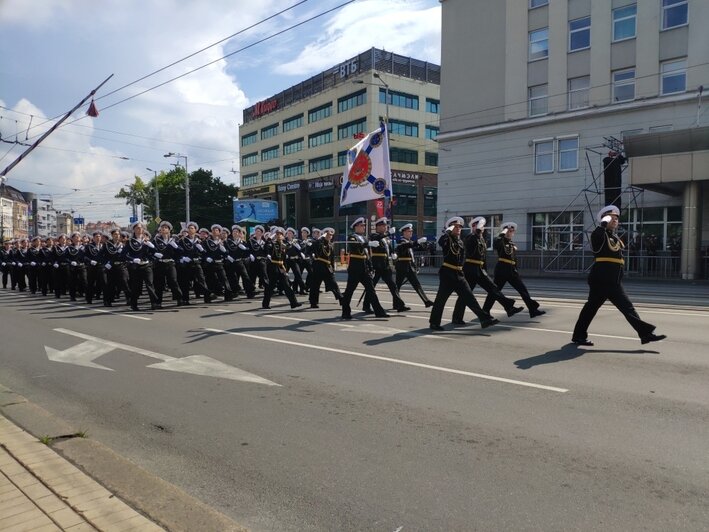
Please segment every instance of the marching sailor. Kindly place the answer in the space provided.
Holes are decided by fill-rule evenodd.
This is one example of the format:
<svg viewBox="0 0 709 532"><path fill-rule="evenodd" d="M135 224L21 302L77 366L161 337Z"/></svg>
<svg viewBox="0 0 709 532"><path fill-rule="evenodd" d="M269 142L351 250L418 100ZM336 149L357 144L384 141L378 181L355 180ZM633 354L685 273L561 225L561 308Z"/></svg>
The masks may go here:
<svg viewBox="0 0 709 532"><path fill-rule="evenodd" d="M480 320L481 327L486 328L499 323L480 307L474 295L463 274L464 254L464 245L459 236L464 223L462 218L456 216L447 220L445 233L439 238L438 243L443 250L443 262L439 271L439 286L430 317L430 329L438 331L443 330L441 323L442 315L446 302L452 293L456 292L458 296L476 315Z"/></svg>
<svg viewBox="0 0 709 532"><path fill-rule="evenodd" d="M177 277L176 260L179 260L179 247L175 239L171 233L173 228L172 224L167 221L162 221L158 227L158 231L153 239L154 249L153 255L154 259L153 273L155 290L158 302L158 305L162 305L164 292L167 286L171 291L173 300L177 301L177 306L182 306L184 298L180 289Z"/></svg>
<svg viewBox="0 0 709 532"><path fill-rule="evenodd" d="M27 287L27 277L29 264L28 247L28 239L24 237L19 239L17 247L14 254L15 272L14 282L20 292L24 292Z"/></svg>
<svg viewBox="0 0 709 532"><path fill-rule="evenodd" d="M379 247L379 241L370 242L365 235L366 221L364 217L359 217L350 225L355 233L348 236L349 257L347 286L341 300L342 312L342 320L352 320L350 303L355 290L360 283L364 286L365 296L368 296L376 317L389 317L379 302L371 277L372 268L369 256L369 247Z"/></svg>
<svg viewBox="0 0 709 532"><path fill-rule="evenodd" d="M302 274L301 264L304 257L302 247L295 237L295 228L289 227L286 230L286 235L285 242L287 246L286 269L292 271L293 275L293 290L302 295L306 294L306 285L303 279Z"/></svg>
<svg viewBox="0 0 709 532"><path fill-rule="evenodd" d="M126 299L126 303L130 305L131 295L129 284L129 276L124 252L123 233L117 228L111 231L111 239L104 245L103 262L106 273L107 282L103 292L103 305L110 308L121 291Z"/></svg>
<svg viewBox="0 0 709 532"><path fill-rule="evenodd" d="M52 291L53 259L53 253L54 239L51 237L46 237L44 241L40 253L41 260L38 281L39 279L39 285L38 289L41 290L43 296L45 296Z"/></svg>
<svg viewBox="0 0 709 532"><path fill-rule="evenodd" d="M309 277L311 290L309 294L310 308L319 308L319 296L321 283L324 282L326 290L332 292L336 300L340 301L342 297L337 283L334 274L335 259L333 251L332 239L335 233L334 228L328 227L323 229L321 238L314 242L311 247L313 260L312 271Z"/></svg>
<svg viewBox="0 0 709 532"><path fill-rule="evenodd" d="M377 242L379 244L371 250L371 258L375 273L372 283L375 288L379 280L382 279L388 287L393 299L393 308L398 312L402 312L410 310L400 297L393 275L392 260L398 257L393 253L391 240L390 236L394 234L396 230L395 228L388 228L388 219L384 216L375 221L375 232L371 234L369 240L370 244ZM364 312L368 314L372 313L369 296L365 293L363 308Z"/></svg>
<svg viewBox="0 0 709 532"><path fill-rule="evenodd" d="M413 225L410 223L401 227L400 231L402 236L396 248L396 258L395 262L396 276L396 287L398 291L407 279L427 308L432 306L433 302L428 298L424 291L418 278L415 263L414 250L422 250L421 246L427 242L427 237L420 238L416 241L412 240L413 230Z"/></svg>
<svg viewBox="0 0 709 532"><path fill-rule="evenodd" d="M204 248L200 239L197 235L198 227L197 222L189 221L186 226L187 234L182 237L178 243L180 259L178 265L178 280L183 299L183 305L189 305L190 284L196 293L202 293L205 303L210 303L212 299L211 294L205 283L205 278L201 263L204 251Z"/></svg>
<svg viewBox="0 0 709 532"><path fill-rule="evenodd" d="M29 289L32 294L36 293L41 282L39 282L42 269L41 262L42 262L41 239L38 235L31 239L30 246L28 250L28 267L27 272Z"/></svg>
<svg viewBox="0 0 709 532"><path fill-rule="evenodd" d="M138 311L138 298L144 285L149 297L151 304L151 309L154 310L161 308L154 288L153 279L153 273L151 260L153 251L155 247L146 237L144 233L145 228L142 222L135 222L132 226L133 234L123 252L124 256L127 261L130 281L130 291L131 295L130 306L132 310Z"/></svg>
<svg viewBox="0 0 709 532"><path fill-rule="evenodd" d="M310 237L311 232L309 228L303 226L300 231L301 237L299 243L301 247L302 257L301 263L303 272L307 272L308 276L305 280L306 286L306 290L309 290L310 282L310 277L312 270L312 266L311 247L313 243L312 239Z"/></svg>
<svg viewBox="0 0 709 532"><path fill-rule="evenodd" d="M225 243L227 254L226 270L230 285L233 287L239 286L240 279L249 300L255 298L255 289L247 270L246 265L254 261L255 257L251 254L243 239L243 229L238 225L233 225L231 234Z"/></svg>
<svg viewBox="0 0 709 532"><path fill-rule="evenodd" d="M266 244L265 249L268 268L268 282L265 289L261 308L270 309L270 302L273 292L277 289L282 290L288 298L292 309L302 306L302 303L298 302L290 285L285 267L286 251L286 245L284 241L285 230L280 227L273 228L273 236Z"/></svg>
<svg viewBox="0 0 709 532"><path fill-rule="evenodd" d="M2 275L2 284L3 290L7 288L8 279L10 275L11 263L11 244L9 240L4 240L2 244L2 249L0 249L0 272Z"/></svg>
<svg viewBox="0 0 709 532"><path fill-rule="evenodd" d="M508 281L521 296L532 318L540 316L547 312L539 309L540 304L536 301L532 299L516 268L516 255L517 247L513 241L517 226L516 222L506 222L502 224L502 230L499 236L495 239L493 246L498 255L498 261L495 267L494 274L494 282L500 292ZM489 313L497 297L493 292L489 292L482 309Z"/></svg>
<svg viewBox="0 0 709 532"><path fill-rule="evenodd" d="M595 260L588 277L589 291L588 299L581 311L573 332L572 342L578 345L592 346L594 342L588 341L588 329L599 308L608 300L615 305L638 334L642 344L663 340L667 336L654 334L655 326L641 320L633 305L627 296L622 285L624 265L623 253L624 245L616 233L619 223L620 209L614 205L609 205L598 211L597 218L600 224L591 234L591 247Z"/></svg>
<svg viewBox="0 0 709 532"><path fill-rule="evenodd" d="M218 224L214 224L210 227L211 235L204 241L205 255L205 264L204 268L208 286L213 293L222 293L225 301L231 301L234 299L231 287L227 278L224 266L224 261L227 254L227 250L221 238L222 227Z"/></svg>
<svg viewBox="0 0 709 532"><path fill-rule="evenodd" d="M251 254L256 258L251 264L250 273L251 280L256 284L258 278L258 285L260 289L269 284L269 280L267 271L266 246L266 240L264 239L265 231L263 225L255 225L253 234L249 239L249 246Z"/></svg>
<svg viewBox="0 0 709 532"><path fill-rule="evenodd" d="M486 263L487 243L484 237L486 218L479 216L472 219L470 223L471 232L465 239L465 263L463 269L464 275L472 291L479 284L495 301L499 301L505 309L509 318L525 309L514 305L515 301L503 295L488 276L486 269ZM465 304L459 298L456 302L453 314L453 324L465 324L464 317Z"/></svg>
<svg viewBox="0 0 709 532"><path fill-rule="evenodd" d="M104 246L102 242L103 234L99 231L94 231L92 237L92 241L84 247L85 255L85 265L87 272L87 282L85 292L85 299L88 304L92 303L94 297L98 297L101 292L106 290L106 271L103 264Z"/></svg>
<svg viewBox="0 0 709 532"><path fill-rule="evenodd" d="M56 240L52 255L54 272L53 275L53 285L55 296L57 299L66 294L69 282L69 262L68 249L66 245L67 238L65 234L59 234Z"/></svg>

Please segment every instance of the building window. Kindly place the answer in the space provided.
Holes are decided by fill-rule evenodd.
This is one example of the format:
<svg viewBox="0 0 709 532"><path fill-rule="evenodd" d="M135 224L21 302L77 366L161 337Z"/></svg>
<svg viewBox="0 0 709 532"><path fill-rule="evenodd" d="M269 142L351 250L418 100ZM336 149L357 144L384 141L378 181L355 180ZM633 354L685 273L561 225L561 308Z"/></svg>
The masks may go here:
<svg viewBox="0 0 709 532"><path fill-rule="evenodd" d="M329 190L320 190L318 191L310 192L309 196L310 204L310 218L332 218L334 213L333 191Z"/></svg>
<svg viewBox="0 0 709 532"><path fill-rule="evenodd" d="M424 187L424 209L423 216L437 216L437 187Z"/></svg>
<svg viewBox="0 0 709 532"><path fill-rule="evenodd" d="M427 139L434 140L437 138L439 131L439 127L426 125L425 130L425 136Z"/></svg>
<svg viewBox="0 0 709 532"><path fill-rule="evenodd" d="M633 4L613 10L613 41L615 42L636 37L636 23L637 5Z"/></svg>
<svg viewBox="0 0 709 532"><path fill-rule="evenodd" d="M653 126L649 127L649 132L653 133L671 131L673 130L673 126L669 124L667 125Z"/></svg>
<svg viewBox="0 0 709 532"><path fill-rule="evenodd" d="M366 118L362 118L357 120L338 126L338 140L346 139L350 139L354 138L354 135L360 133L364 133L366 128Z"/></svg>
<svg viewBox="0 0 709 532"><path fill-rule="evenodd" d="M569 22L569 52L586 49L590 47L590 31L591 21L590 17L586 17Z"/></svg>
<svg viewBox="0 0 709 532"><path fill-rule="evenodd" d="M338 208L339 214L342 216L351 216L356 217L361 215L366 216L367 214L367 204L366 200L361 202L357 202L342 206L341 204ZM348 226L345 230L352 231ZM349 220L350 222L355 218L350 218ZM400 223L397 218L397 225Z"/></svg>
<svg viewBox="0 0 709 532"><path fill-rule="evenodd" d="M626 70L613 72L613 102L619 102L633 100L635 97L635 69L628 69Z"/></svg>
<svg viewBox="0 0 709 532"><path fill-rule="evenodd" d="M338 152L337 157L337 165L338 167L342 166L346 166L348 162L348 151L346 150Z"/></svg>
<svg viewBox="0 0 709 532"><path fill-rule="evenodd" d="M389 128L391 133L403 136L418 137L418 123L409 122L398 120L389 120Z"/></svg>
<svg viewBox="0 0 709 532"><path fill-rule="evenodd" d="M537 60L548 57L548 28L544 28L529 33L529 61Z"/></svg>
<svg viewBox="0 0 709 532"><path fill-rule="evenodd" d="M283 144L283 154L286 155L290 154L295 153L303 149L303 144L304 138L300 138L292 141L287 142Z"/></svg>
<svg viewBox="0 0 709 532"><path fill-rule="evenodd" d="M270 148L262 150L261 153L261 161L264 161L274 159L279 157L279 146L275 146Z"/></svg>
<svg viewBox="0 0 709 532"><path fill-rule="evenodd" d="M390 148L390 161L395 162L411 164L418 164L418 153L416 150L412 150L400 148Z"/></svg>
<svg viewBox="0 0 709 532"><path fill-rule="evenodd" d="M418 203L417 189L417 185L409 185L394 183L393 186L393 195L395 199L395 214L400 215L417 216L417 201Z"/></svg>
<svg viewBox="0 0 709 532"><path fill-rule="evenodd" d="M292 164L284 166L284 177L288 178L301 175L304 173L304 165L303 161L298 163Z"/></svg>
<svg viewBox="0 0 709 532"><path fill-rule="evenodd" d="M688 4L687 0L662 0L662 29L664 30L688 24Z"/></svg>
<svg viewBox="0 0 709 532"><path fill-rule="evenodd" d="M303 114L301 114L290 118L283 121L283 133L297 128L303 126Z"/></svg>
<svg viewBox="0 0 709 532"><path fill-rule="evenodd" d="M274 181L279 179L279 169L277 168L272 168L274 169L263 170L262 173L262 182L267 182Z"/></svg>
<svg viewBox="0 0 709 532"><path fill-rule="evenodd" d="M535 174L550 173L554 171L554 144L553 140L548 140L544 141L536 141L534 144Z"/></svg>
<svg viewBox="0 0 709 532"><path fill-rule="evenodd" d="M241 143L241 147L247 146L254 143L258 141L258 136L257 132L254 132L247 135L242 136Z"/></svg>
<svg viewBox="0 0 709 532"><path fill-rule="evenodd" d="M567 171L574 171L578 170L579 137L575 137L571 138L558 138L558 168L560 172Z"/></svg>
<svg viewBox="0 0 709 532"><path fill-rule="evenodd" d="M250 186L256 184L260 182L258 179L258 174L256 173L252 173L254 174L250 174L242 176L242 186Z"/></svg>
<svg viewBox="0 0 709 532"><path fill-rule="evenodd" d="M278 124L274 124L272 125L261 129L261 140L262 140L276 136L278 133Z"/></svg>
<svg viewBox="0 0 709 532"><path fill-rule="evenodd" d="M547 84L530 87L528 88L529 99L529 116L537 116L546 114L548 111L547 89Z"/></svg>
<svg viewBox="0 0 709 532"><path fill-rule="evenodd" d="M531 9L543 6L548 5L549 0L530 0L529 5L530 9Z"/></svg>
<svg viewBox="0 0 709 532"><path fill-rule="evenodd" d="M441 113L440 112L440 101L435 99L430 98L426 98L426 112L437 114Z"/></svg>
<svg viewBox="0 0 709 532"><path fill-rule="evenodd" d="M311 110L308 113L308 122L311 123L318 121L331 116L332 110L332 103L328 103L326 104Z"/></svg>
<svg viewBox="0 0 709 532"><path fill-rule="evenodd" d="M309 148L311 148L333 142L332 141L332 129L326 130L309 135L308 140L308 144Z"/></svg>
<svg viewBox="0 0 709 532"><path fill-rule="evenodd" d="M570 110L584 108L589 106L589 96L590 76L582 76L584 77L573 78L568 80L568 109Z"/></svg>
<svg viewBox="0 0 709 532"><path fill-rule="evenodd" d="M317 172L322 170L326 170L332 168L333 158L331 154L327 156L321 157L309 160L309 172Z"/></svg>
<svg viewBox="0 0 709 532"><path fill-rule="evenodd" d="M355 93L342 97L338 99L338 112L340 113L354 108L362 105L366 103L366 88Z"/></svg>
<svg viewBox="0 0 709 532"><path fill-rule="evenodd" d="M563 212L537 213L530 215L532 222L532 244L534 250L545 250L560 251L582 249L584 244L583 211L565 211Z"/></svg>
<svg viewBox="0 0 709 532"><path fill-rule="evenodd" d="M430 152L425 152L425 165L437 167L438 165L438 153Z"/></svg>
<svg viewBox="0 0 709 532"><path fill-rule="evenodd" d="M682 223L682 207L662 207L625 209L621 218L622 225L630 233L630 240L628 244L630 255L651 256L658 251L678 251L681 247Z"/></svg>
<svg viewBox="0 0 709 532"><path fill-rule="evenodd" d="M661 94L664 95L685 92L686 88L686 75L687 63L686 58L682 60L678 60L662 63L661 68Z"/></svg>
<svg viewBox="0 0 709 532"><path fill-rule="evenodd" d="M259 153L256 152L248 154L242 156L241 163L242 166L247 166L255 164L258 162L258 154Z"/></svg>
<svg viewBox="0 0 709 532"><path fill-rule="evenodd" d="M388 90L389 100L388 104L392 105L417 110L419 109L419 101L418 96L401 92ZM380 87L379 96L379 102L383 104L387 104L387 91Z"/></svg>

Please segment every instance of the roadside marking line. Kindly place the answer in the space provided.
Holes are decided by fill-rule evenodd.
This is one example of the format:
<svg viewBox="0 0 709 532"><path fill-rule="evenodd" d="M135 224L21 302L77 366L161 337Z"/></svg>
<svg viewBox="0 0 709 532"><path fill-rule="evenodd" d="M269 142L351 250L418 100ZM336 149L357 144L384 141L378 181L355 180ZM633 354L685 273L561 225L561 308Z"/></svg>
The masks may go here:
<svg viewBox="0 0 709 532"><path fill-rule="evenodd" d="M426 364L369 354L317 345L274 338L270 337L211 328L202 328L206 331L216 333L250 338L252 339L296 346L314 350L324 351L369 359L432 370L442 372L466 376L488 380L560 393L565 393L570 390L561 388L489 375Z"/></svg>
<svg viewBox="0 0 709 532"><path fill-rule="evenodd" d="M225 309L213 309L216 311L224 313L237 313L283 320L326 325L340 328L340 330L347 329L352 332L375 333L381 334L390 333L413 337L422 337L431 338L437 340L452 340L452 338L425 333L422 333L380 325L379 322L364 322L360 325L354 325L342 322L313 319L308 319L277 315L266 313L259 313L243 311L233 311Z"/></svg>

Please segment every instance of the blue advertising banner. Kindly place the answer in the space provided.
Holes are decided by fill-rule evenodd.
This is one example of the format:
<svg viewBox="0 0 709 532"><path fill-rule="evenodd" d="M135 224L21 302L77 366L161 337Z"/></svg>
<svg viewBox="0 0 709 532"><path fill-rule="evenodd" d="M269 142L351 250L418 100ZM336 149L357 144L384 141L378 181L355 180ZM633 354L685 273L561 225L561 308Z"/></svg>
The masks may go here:
<svg viewBox="0 0 709 532"><path fill-rule="evenodd" d="M242 221L244 223L265 223L278 218L278 205L277 201L252 199L233 200L233 212L234 222Z"/></svg>

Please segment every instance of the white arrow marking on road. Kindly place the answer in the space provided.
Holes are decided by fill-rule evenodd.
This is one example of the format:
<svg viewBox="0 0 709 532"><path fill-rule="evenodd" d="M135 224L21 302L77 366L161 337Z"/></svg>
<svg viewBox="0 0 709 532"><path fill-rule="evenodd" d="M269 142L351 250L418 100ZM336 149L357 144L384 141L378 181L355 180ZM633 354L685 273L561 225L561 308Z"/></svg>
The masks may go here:
<svg viewBox="0 0 709 532"><path fill-rule="evenodd" d="M45 345L45 349L48 359L52 361L66 363L99 369L113 371L113 369L94 363L93 360L113 350L115 348L93 341L87 341L77 345L61 351L55 349Z"/></svg>
<svg viewBox="0 0 709 532"><path fill-rule="evenodd" d="M50 360L113 371L112 369L93 363L94 359L113 350L121 350L136 353L162 361L146 367L153 368L179 372L275 386L281 385L261 377L203 355L195 355L179 358L120 343L110 341L62 328L56 328L54 331L84 339L86 341L61 352L45 345L46 354Z"/></svg>

